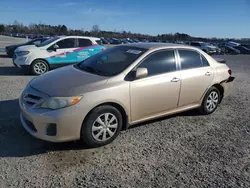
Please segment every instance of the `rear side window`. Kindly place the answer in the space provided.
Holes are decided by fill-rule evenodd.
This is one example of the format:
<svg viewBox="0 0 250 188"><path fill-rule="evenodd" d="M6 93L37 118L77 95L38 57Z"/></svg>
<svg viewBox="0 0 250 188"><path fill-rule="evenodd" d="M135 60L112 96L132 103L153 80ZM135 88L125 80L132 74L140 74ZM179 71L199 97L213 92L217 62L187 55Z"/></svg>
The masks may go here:
<svg viewBox="0 0 250 188"><path fill-rule="evenodd" d="M59 46L59 49L72 48L76 47L75 46L75 39L74 38L70 38L68 39L64 39L58 42L57 41L57 45Z"/></svg>
<svg viewBox="0 0 250 188"><path fill-rule="evenodd" d="M174 71L176 71L176 68L175 55L173 50L168 50L170 51L163 51L157 52L151 55L142 62L139 66L139 67L148 69L148 76L154 76L152 75L162 74Z"/></svg>
<svg viewBox="0 0 250 188"><path fill-rule="evenodd" d="M97 44L102 45L103 45L102 41L100 40L96 40Z"/></svg>
<svg viewBox="0 0 250 188"><path fill-rule="evenodd" d="M202 67L209 66L208 61L202 56L198 53L194 51L188 50L178 50L179 52L181 64L181 68L182 70L196 68Z"/></svg>
<svg viewBox="0 0 250 188"><path fill-rule="evenodd" d="M81 38L78 39L79 43L78 47L83 47L92 46L92 42L88 39L79 39Z"/></svg>

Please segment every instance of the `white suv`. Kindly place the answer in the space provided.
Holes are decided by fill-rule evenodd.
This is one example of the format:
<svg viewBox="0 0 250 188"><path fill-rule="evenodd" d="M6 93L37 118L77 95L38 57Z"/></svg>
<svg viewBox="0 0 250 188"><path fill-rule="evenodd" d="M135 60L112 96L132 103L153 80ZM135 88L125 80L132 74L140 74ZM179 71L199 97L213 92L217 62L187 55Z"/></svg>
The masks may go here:
<svg viewBox="0 0 250 188"><path fill-rule="evenodd" d="M71 64L80 62L97 53L105 49L101 42L99 38L90 37L72 36L59 36L57 37L53 37L36 46L26 46L18 47L15 51L13 58L13 63L16 67L23 68L28 68L33 74L38 75L45 73L51 69Z"/></svg>

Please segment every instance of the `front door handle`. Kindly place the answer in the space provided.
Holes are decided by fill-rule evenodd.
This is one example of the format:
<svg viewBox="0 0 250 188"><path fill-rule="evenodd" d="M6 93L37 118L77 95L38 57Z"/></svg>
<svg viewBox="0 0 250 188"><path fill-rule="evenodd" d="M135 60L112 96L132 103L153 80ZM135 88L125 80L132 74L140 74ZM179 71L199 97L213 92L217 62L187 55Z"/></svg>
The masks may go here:
<svg viewBox="0 0 250 188"><path fill-rule="evenodd" d="M180 79L175 77L170 81L172 82L176 82L180 81Z"/></svg>
<svg viewBox="0 0 250 188"><path fill-rule="evenodd" d="M206 72L205 75L207 76L209 76L213 73L209 72Z"/></svg>

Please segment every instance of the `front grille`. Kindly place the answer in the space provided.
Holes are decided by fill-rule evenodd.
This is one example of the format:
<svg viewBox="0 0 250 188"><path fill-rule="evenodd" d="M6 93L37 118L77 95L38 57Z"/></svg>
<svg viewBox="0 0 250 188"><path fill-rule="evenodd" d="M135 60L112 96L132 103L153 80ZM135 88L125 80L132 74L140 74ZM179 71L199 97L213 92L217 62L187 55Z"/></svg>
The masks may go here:
<svg viewBox="0 0 250 188"><path fill-rule="evenodd" d="M22 100L23 98L24 103L30 106L33 106L39 103L39 102L42 98L42 97L27 93L23 93Z"/></svg>
<svg viewBox="0 0 250 188"><path fill-rule="evenodd" d="M44 95L46 94L40 93L39 91L32 89L34 88L28 87L22 94L22 100L24 104L30 107L35 107L42 103L42 102L48 97Z"/></svg>

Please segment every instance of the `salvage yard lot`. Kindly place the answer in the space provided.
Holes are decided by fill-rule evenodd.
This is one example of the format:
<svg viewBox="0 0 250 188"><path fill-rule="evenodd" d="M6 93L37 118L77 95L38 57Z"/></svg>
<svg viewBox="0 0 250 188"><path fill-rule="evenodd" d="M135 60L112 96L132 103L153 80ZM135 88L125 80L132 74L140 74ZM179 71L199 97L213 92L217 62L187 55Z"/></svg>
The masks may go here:
<svg viewBox="0 0 250 188"><path fill-rule="evenodd" d="M183 113L134 126L127 131L123 131L117 139L109 145L99 148L89 149L76 142L57 144L48 143L34 138L23 129L19 120L18 98L22 90L33 77L12 66L12 60L5 57L4 53L0 53L0 187L121 187L250 187L250 60L250 56L239 55L235 56L218 56L226 59L228 65L232 70L235 77L234 88L230 96L225 99L213 115L201 116L194 111Z"/></svg>

